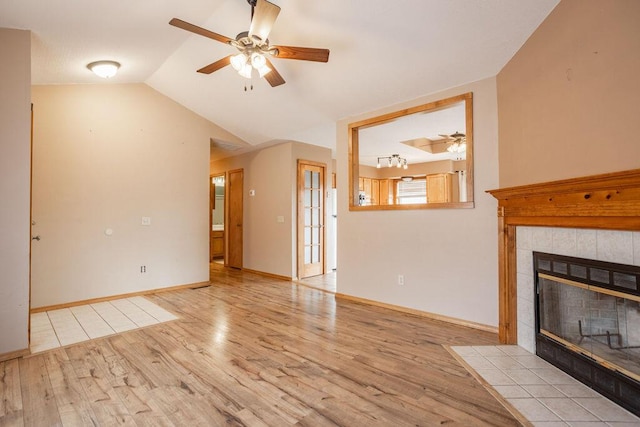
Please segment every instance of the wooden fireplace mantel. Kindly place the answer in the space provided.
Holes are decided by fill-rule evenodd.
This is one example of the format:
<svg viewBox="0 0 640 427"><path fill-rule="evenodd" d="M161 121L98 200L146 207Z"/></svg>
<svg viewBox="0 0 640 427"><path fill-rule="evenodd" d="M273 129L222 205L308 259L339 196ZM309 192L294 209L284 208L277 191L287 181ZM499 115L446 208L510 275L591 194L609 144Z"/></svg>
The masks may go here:
<svg viewBox="0 0 640 427"><path fill-rule="evenodd" d="M516 246L516 226L534 226L629 230L640 231L640 169L626 171L486 191L498 200L499 266L499 339L503 344L517 344Z"/></svg>

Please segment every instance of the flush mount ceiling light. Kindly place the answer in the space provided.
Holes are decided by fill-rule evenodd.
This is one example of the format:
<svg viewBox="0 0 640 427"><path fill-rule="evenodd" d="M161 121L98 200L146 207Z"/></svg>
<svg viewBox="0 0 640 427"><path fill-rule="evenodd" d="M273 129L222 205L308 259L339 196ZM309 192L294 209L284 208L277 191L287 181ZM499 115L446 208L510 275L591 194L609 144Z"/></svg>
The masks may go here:
<svg viewBox="0 0 640 427"><path fill-rule="evenodd" d="M377 157L377 168L381 168L381 160L386 160L387 166L390 167L395 166L398 168L408 169L408 164L406 158L402 158L399 154L393 154L390 156Z"/></svg>
<svg viewBox="0 0 640 427"><path fill-rule="evenodd" d="M120 66L119 62L107 60L102 60L100 61L93 62L87 65L87 68L93 72L93 73L102 78L109 78L114 76L117 72Z"/></svg>

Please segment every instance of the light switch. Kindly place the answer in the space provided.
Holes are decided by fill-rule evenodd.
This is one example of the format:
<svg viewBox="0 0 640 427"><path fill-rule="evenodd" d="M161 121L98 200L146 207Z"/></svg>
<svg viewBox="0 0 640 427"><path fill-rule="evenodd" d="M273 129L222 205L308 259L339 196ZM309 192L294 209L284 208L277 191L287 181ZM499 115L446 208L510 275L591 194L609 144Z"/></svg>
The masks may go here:
<svg viewBox="0 0 640 427"><path fill-rule="evenodd" d="M249 190L249 196L255 196L255 192L256 193L254 189L250 189L252 190Z"/></svg>
<svg viewBox="0 0 640 427"><path fill-rule="evenodd" d="M284 220L284 216L277 216L277 223L282 223L286 222Z"/></svg>
<svg viewBox="0 0 640 427"><path fill-rule="evenodd" d="M146 226L150 226L151 224L151 218L149 217L142 217L141 221L141 225Z"/></svg>

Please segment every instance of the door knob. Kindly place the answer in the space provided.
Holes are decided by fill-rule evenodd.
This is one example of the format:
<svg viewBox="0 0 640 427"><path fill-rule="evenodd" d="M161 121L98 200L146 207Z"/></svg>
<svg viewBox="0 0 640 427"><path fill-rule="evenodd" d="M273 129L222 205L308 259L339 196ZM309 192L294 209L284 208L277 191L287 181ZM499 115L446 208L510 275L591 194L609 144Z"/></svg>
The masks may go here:
<svg viewBox="0 0 640 427"><path fill-rule="evenodd" d="M32 240L35 240L40 241L40 237L41 236L37 235L33 237L32 236Z"/></svg>

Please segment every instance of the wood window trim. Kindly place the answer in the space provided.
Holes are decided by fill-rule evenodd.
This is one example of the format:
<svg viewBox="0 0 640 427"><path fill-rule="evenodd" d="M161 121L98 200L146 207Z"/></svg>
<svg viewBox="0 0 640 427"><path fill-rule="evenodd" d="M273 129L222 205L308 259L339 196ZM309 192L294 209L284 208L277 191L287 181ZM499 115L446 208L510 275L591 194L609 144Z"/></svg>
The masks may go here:
<svg viewBox="0 0 640 427"><path fill-rule="evenodd" d="M486 191L498 200L498 221L499 337L501 344L517 344L516 244L516 226L537 226L583 228L640 231L640 169L631 170L493 190Z"/></svg>

